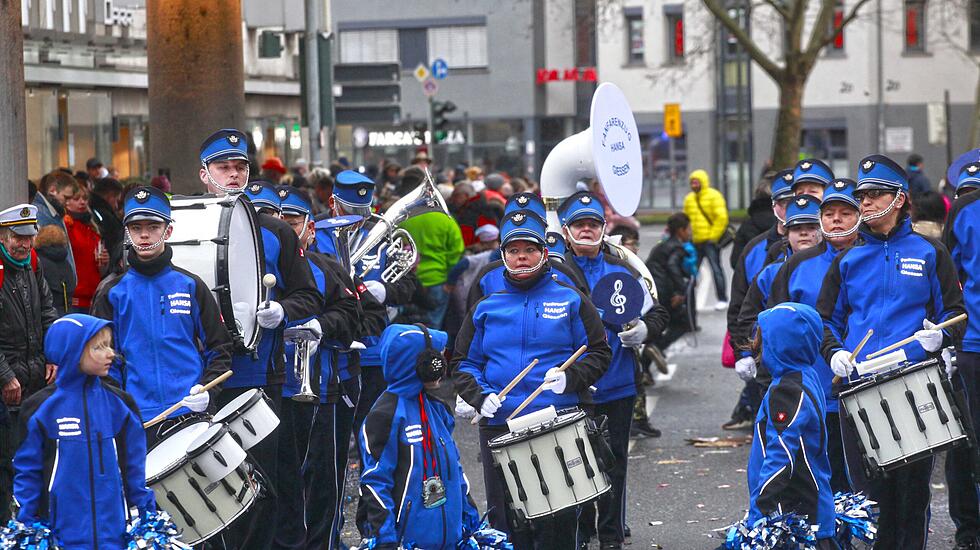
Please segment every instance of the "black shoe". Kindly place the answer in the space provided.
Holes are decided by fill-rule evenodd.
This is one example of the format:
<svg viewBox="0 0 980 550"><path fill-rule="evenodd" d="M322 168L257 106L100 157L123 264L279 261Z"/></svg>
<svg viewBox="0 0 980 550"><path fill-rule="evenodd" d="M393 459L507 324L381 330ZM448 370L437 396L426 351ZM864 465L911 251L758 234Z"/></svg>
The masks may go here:
<svg viewBox="0 0 980 550"><path fill-rule="evenodd" d="M622 550L622 544L617 542L605 542L600 544L600 550Z"/></svg>
<svg viewBox="0 0 980 550"><path fill-rule="evenodd" d="M730 420L722 425L722 430L742 430L751 428L753 426L753 422L747 418L742 417L738 417Z"/></svg>
<svg viewBox="0 0 980 550"><path fill-rule="evenodd" d="M630 525L624 525L624 535L627 539L631 538L631 530L629 526Z"/></svg>
<svg viewBox="0 0 980 550"><path fill-rule="evenodd" d="M980 539L976 538L955 542L957 543L953 548L956 550L980 550Z"/></svg>
<svg viewBox="0 0 980 550"><path fill-rule="evenodd" d="M661 431L651 426L648 420L639 421L634 420L631 426L630 433L630 438L649 437L656 438L662 436Z"/></svg>

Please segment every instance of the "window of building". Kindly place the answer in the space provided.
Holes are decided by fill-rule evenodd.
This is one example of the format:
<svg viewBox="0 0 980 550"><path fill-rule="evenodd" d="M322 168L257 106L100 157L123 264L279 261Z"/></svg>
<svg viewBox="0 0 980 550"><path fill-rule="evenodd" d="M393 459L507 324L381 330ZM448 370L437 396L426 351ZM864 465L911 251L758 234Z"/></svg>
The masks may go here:
<svg viewBox="0 0 980 550"><path fill-rule="evenodd" d="M980 0L970 0L970 6L969 10L970 18L970 47L971 51L980 51Z"/></svg>
<svg viewBox="0 0 980 550"><path fill-rule="evenodd" d="M667 62L676 63L684 62L684 22L682 9L669 9L680 6L665 6L665 19L667 26L667 30L666 34L668 42L667 47Z"/></svg>
<svg viewBox="0 0 980 550"><path fill-rule="evenodd" d="M452 26L436 27L428 29L428 47L429 61L439 58L445 59L449 67L453 69L462 68L480 68L488 66L486 26Z"/></svg>
<svg viewBox="0 0 980 550"><path fill-rule="evenodd" d="M925 52L925 27L926 23L925 16L925 0L904 0L904 23L905 51L910 52Z"/></svg>
<svg viewBox="0 0 980 550"><path fill-rule="evenodd" d="M817 158L824 159L837 177L849 177L851 169L847 153L847 131L843 122L830 122L820 124L816 123L802 130L800 154L801 158Z"/></svg>
<svg viewBox="0 0 980 550"><path fill-rule="evenodd" d="M831 52L844 52L844 33L842 26L844 16L844 5L843 0L837 0L835 4L833 15L831 21L831 31L834 32L833 39L828 48Z"/></svg>
<svg viewBox="0 0 980 550"><path fill-rule="evenodd" d="M395 63L399 61L398 32L394 29L371 29L369 30L345 30L340 32L340 63Z"/></svg>
<svg viewBox="0 0 980 550"><path fill-rule="evenodd" d="M626 13L627 44L627 63L637 64L644 62L644 23L642 13L642 7L639 10Z"/></svg>
<svg viewBox="0 0 980 550"><path fill-rule="evenodd" d="M427 42L427 32L425 28L400 29L398 32L399 42L399 51L400 61L402 69L411 71L420 64L429 65Z"/></svg>

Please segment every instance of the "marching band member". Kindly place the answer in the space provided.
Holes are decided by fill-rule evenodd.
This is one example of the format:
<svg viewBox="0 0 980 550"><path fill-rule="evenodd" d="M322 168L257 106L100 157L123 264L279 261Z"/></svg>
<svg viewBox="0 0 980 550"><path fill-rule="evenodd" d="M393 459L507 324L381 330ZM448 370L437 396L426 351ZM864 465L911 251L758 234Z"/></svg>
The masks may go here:
<svg viewBox="0 0 980 550"><path fill-rule="evenodd" d="M839 254L832 263L823 282L816 306L826 326L822 354L834 373L848 378L854 370L850 353L871 327L875 331L862 353L873 352L914 333L917 340L902 348L911 362L919 362L945 345L960 342L963 328L955 325L941 331L933 329L934 324L963 313L963 302L955 267L948 251L938 242L913 233L909 216L908 185L906 173L897 163L881 155L872 155L860 161L858 184L854 195L861 205L861 242ZM934 458L919 460L892 471L887 478L863 481L852 438L845 436L845 453L853 487L858 490L868 489L869 498L878 502L880 509L877 548L926 548L930 498L930 479Z"/></svg>
<svg viewBox="0 0 980 550"><path fill-rule="evenodd" d="M604 374L612 357L603 325L595 308L587 297L575 288L552 277L545 240L546 223L531 210L517 210L504 217L501 223L501 246L505 268L503 288L482 298L470 311L457 338L451 369L457 393L482 416L479 433L487 501L491 524L496 529L510 532L517 548L576 548L577 508L570 508L550 517L530 522L530 537L525 526L508 527L503 480L496 478L488 443L492 438L507 433L506 418L538 386L544 384L546 391L524 411L530 413L552 405L557 409L591 405L590 387ZM502 388L536 357L538 364L503 401L497 396ZM583 345L589 350L563 373L556 368Z"/></svg>
<svg viewBox="0 0 980 550"><path fill-rule="evenodd" d="M596 383L597 390L592 398L596 404L595 413L609 418L610 444L616 461L608 473L613 488L597 501L598 517L598 538L602 548L621 548L625 540L625 495L630 427L637 390L636 375L639 371L635 349L653 341L663 332L669 321L669 313L648 294L644 298L654 302L648 311L629 328L605 326L606 337L612 352L612 360L607 370ZM603 276L616 272L624 272L639 280L641 276L626 261L613 254L603 242L605 219L603 206L591 192L582 191L569 196L559 207L558 213L569 249L566 255L566 265L579 272L591 291ZM581 518L581 526L586 537L591 537L593 531L595 508L587 506Z"/></svg>
<svg viewBox="0 0 980 550"><path fill-rule="evenodd" d="M115 358L112 346L111 322L82 314L71 314L55 321L47 333L44 344L46 358L58 367L55 383L37 392L24 403L20 418L23 441L15 456L14 496L19 504L18 521L28 525L40 520L46 521L64 548L124 548L129 506L136 506L141 514L155 510L154 493L145 486L146 443L138 410L130 395L102 381Z"/></svg>
<svg viewBox="0 0 980 550"><path fill-rule="evenodd" d="M321 310L321 299L308 263L303 257L296 235L290 227L277 216L261 213L257 217L265 263L262 267L264 273L276 275L276 284L269 292L268 299L261 302L256 313L257 324L264 329L254 353L238 351L232 357L233 376L224 383L216 404L220 408L250 389L261 388L272 403L274 411L279 413L284 376L283 349L283 328L288 323L305 322ZM236 129L223 129L206 138L200 149L201 170L200 179L210 192L219 195L243 192L249 173L246 135ZM227 531L225 542L240 549L267 549L274 537L276 526L254 520L259 517L276 518L276 498L263 498ZM269 496L276 493L276 462L279 434L277 429L250 450L265 478Z"/></svg>
<svg viewBox="0 0 980 550"><path fill-rule="evenodd" d="M173 251L166 243L173 231L169 199L161 190L147 186L134 188L125 198L123 223L129 244L128 266L124 272L112 275L100 284L93 302L92 315L112 321L114 339L125 359L109 373L134 399L143 419L152 419L173 404L175 396L184 395L181 408L146 434L150 447L185 414L205 412L220 389L196 393L199 388L227 371L231 363L232 339L221 319L217 304L207 284L198 276L172 264Z"/></svg>
<svg viewBox="0 0 980 550"><path fill-rule="evenodd" d="M293 397L299 392L302 381L296 376L296 346L287 342L285 381L283 385L278 463L279 495L280 504L274 548L305 548L322 546L322 539L316 544L309 544L309 525L319 526L323 517L327 526L332 522L339 490L334 486L338 475L331 469L330 475L306 475L307 468L325 467L325 464L313 464L308 461L310 445L326 445L332 456L335 445L334 434L312 431L318 407L315 403L294 401ZM293 229L308 261L319 291L322 295L324 307L314 318L302 325L345 348L356 338L361 314L358 298L349 275L335 258L309 250L316 232L310 201L301 190L288 186L279 186L276 191L283 220ZM319 372L322 387L334 378L334 361L329 349L323 349L310 362L310 370ZM330 506L319 507L316 499L326 492L332 496ZM321 389L318 398L326 403L327 394ZM311 385L316 383L316 376L310 372ZM314 506L306 507L307 494ZM347 454L345 440L343 458Z"/></svg>
<svg viewBox="0 0 980 550"><path fill-rule="evenodd" d="M838 253L850 247L857 241L860 222L859 206L853 194L856 183L851 179L839 178L831 182L820 206L820 225L824 238L823 243L802 252L794 253L779 270L772 282L768 302L770 307L783 302L797 302L815 307L824 276ZM849 486L843 452L838 400L833 393L833 372L821 356L814 366L824 391L828 440L828 452L831 469L831 487L836 492L849 492Z"/></svg>
<svg viewBox="0 0 980 550"><path fill-rule="evenodd" d="M824 327L819 314L810 306L792 302L786 302L759 314L759 341L756 347L773 377L758 412L747 470L750 504L746 525L752 525L769 514L794 512L806 516L815 531L816 549L838 549L833 537L836 532L834 494L830 487L830 468L828 463L823 390L812 365L818 360Z"/></svg>
<svg viewBox="0 0 980 550"><path fill-rule="evenodd" d="M794 169L791 189L794 195L809 195L821 201L827 187L834 179L834 175L831 169L823 162L817 159L811 158L799 160Z"/></svg>
<svg viewBox="0 0 980 550"><path fill-rule="evenodd" d="M965 393L975 429L980 428L980 278L980 193L965 191L980 188L980 163L970 163L961 170L957 183L957 196L945 224L944 241L951 255L962 285L965 308L969 315L962 343L956 350L957 369L952 378L954 388ZM957 549L980 548L980 507L977 486L979 479L977 449L964 446L947 451L945 470L949 492L949 510L956 526Z"/></svg>
<svg viewBox="0 0 980 550"><path fill-rule="evenodd" d="M427 329L423 324L409 325L394 324L385 329L380 343L387 388L373 405L358 435L363 461L357 521L363 539L373 540L374 549L421 548L429 550L455 549L460 541L479 527L480 516L469 493L469 483L460 464L460 454L452 437L455 422L452 410L444 403L430 394L445 374L445 362L442 354L448 339L445 332Z"/></svg>
<svg viewBox="0 0 980 550"><path fill-rule="evenodd" d="M766 264L768 251L780 243L785 233L784 223L787 207L792 197L793 170L782 170L775 175L771 188L772 209L777 221L769 230L756 236L744 248L735 266L732 278L729 307L727 313L727 326L730 333L736 327L740 310L750 284ZM723 425L722 429L738 429L750 427L764 390L753 380L746 381L730 420Z"/></svg>

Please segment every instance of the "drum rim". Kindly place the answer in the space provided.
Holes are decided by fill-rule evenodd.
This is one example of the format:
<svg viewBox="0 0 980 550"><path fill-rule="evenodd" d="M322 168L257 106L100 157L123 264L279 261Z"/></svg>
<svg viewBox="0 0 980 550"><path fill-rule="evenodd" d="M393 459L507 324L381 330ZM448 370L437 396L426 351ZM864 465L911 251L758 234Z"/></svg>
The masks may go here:
<svg viewBox="0 0 980 550"><path fill-rule="evenodd" d="M593 500L597 499L610 490L612 486L611 483L607 481L606 486L595 494L586 499L578 500L562 508L554 509L549 511L531 515L524 513L524 516L529 520L556 514L571 507L580 505ZM603 473L601 474L604 476L607 474Z"/></svg>
<svg viewBox="0 0 980 550"><path fill-rule="evenodd" d="M256 406L257 402L265 399L265 392L260 388L251 388L244 392L230 402L215 413L212 420L216 424L222 423L226 424L235 420ZM224 416L222 416L222 411L231 405L236 400L245 395L250 395L244 400L242 404L234 408Z"/></svg>
<svg viewBox="0 0 980 550"><path fill-rule="evenodd" d="M878 470L886 472L894 469L926 458L962 444L969 444L970 439L968 434L964 433L955 438L951 439L909 455L894 459L888 462L876 465Z"/></svg>
<svg viewBox="0 0 980 550"><path fill-rule="evenodd" d="M230 290L230 283L228 275L229 251L229 242L227 238L223 242L217 243L215 283L218 288L227 289L216 293L221 311L231 312L231 315L222 315L226 326L238 345L251 352L256 346L261 338L262 328L257 326L250 340L246 343L244 334L240 333L235 323L233 303ZM256 262L261 274L265 267L264 246L259 242L261 229L258 221L258 217L246 195L242 193L216 203L223 208L219 220L219 232L223 235L230 235L230 227L236 204L241 203L246 214L255 230L252 235L253 245L256 252ZM260 275L256 282L256 296L261 297L262 287Z"/></svg>
<svg viewBox="0 0 980 550"><path fill-rule="evenodd" d="M876 386L881 384L917 371L932 367L938 367L941 372L942 369L939 360L934 358L930 358L925 360L889 371L882 373L874 374L858 380L853 386L843 390L838 394L839 400L871 387Z"/></svg>
<svg viewBox="0 0 980 550"><path fill-rule="evenodd" d="M555 429L550 429L546 431L530 431L534 427L545 423L539 423L518 432L510 432L503 434L491 439L488 443L488 448L493 449L502 448L518 442L527 441L545 433L549 433ZM579 411L562 414L551 420L546 422L555 423L554 428L561 428L575 423L587 416L586 411ZM506 441L502 441L503 438L511 438Z"/></svg>
<svg viewBox="0 0 980 550"><path fill-rule="evenodd" d="M194 459L206 452L216 442L226 436L230 435L230 431L226 425L219 423L213 423L203 432L194 439L188 446L185 452L188 459ZM208 432L213 430L215 433L205 438Z"/></svg>
<svg viewBox="0 0 980 550"><path fill-rule="evenodd" d="M148 485L152 482L158 481L168 476L189 463L190 459L186 451L174 461L166 466L158 473L152 476L145 476L145 480ZM192 442L205 433L209 429L212 424L206 421L202 421L189 423L186 427L174 433L174 435L192 427L197 424L206 424L205 430L193 439ZM153 450L155 450L171 438L165 438L155 443L147 452L147 458Z"/></svg>

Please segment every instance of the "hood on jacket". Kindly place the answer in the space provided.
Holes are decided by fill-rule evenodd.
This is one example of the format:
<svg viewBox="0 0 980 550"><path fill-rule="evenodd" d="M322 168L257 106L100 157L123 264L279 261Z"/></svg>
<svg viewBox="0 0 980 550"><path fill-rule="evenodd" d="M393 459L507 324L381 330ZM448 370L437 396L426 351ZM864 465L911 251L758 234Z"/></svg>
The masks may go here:
<svg viewBox="0 0 980 550"><path fill-rule="evenodd" d="M415 396L422 391L423 385L416 373L415 368L417 356L426 348L425 335L417 325L394 324L387 327L382 334L380 343L384 377L388 386L387 390L402 397L410 398ZM432 341L432 347L441 353L446 347L448 340L448 335L442 331L429 329Z"/></svg>
<svg viewBox="0 0 980 550"><path fill-rule="evenodd" d="M701 190L707 189L711 187L710 179L708 174L705 170L701 169L696 169L690 173L688 180L697 179L701 184Z"/></svg>
<svg viewBox="0 0 980 550"><path fill-rule="evenodd" d="M763 361L775 379L791 371L800 371L814 364L819 356L819 349L823 336L823 323L820 316L813 307L795 302L786 302L760 313L757 322L762 332Z"/></svg>
<svg viewBox="0 0 980 550"><path fill-rule="evenodd" d="M58 366L56 384L62 388L83 383L86 377L79 369L80 360L86 345L101 329L113 326L110 321L83 314L70 314L56 320L51 326L45 336L44 342L45 354L48 361Z"/></svg>

